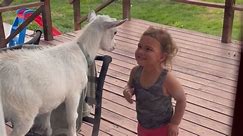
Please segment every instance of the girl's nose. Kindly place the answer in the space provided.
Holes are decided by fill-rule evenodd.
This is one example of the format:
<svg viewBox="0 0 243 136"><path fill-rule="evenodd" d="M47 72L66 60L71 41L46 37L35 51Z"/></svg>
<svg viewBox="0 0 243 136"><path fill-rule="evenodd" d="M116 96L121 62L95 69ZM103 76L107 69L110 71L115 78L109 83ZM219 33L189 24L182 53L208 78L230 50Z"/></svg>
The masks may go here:
<svg viewBox="0 0 243 136"><path fill-rule="evenodd" d="M142 49L137 49L137 52L140 54L144 54L144 50Z"/></svg>

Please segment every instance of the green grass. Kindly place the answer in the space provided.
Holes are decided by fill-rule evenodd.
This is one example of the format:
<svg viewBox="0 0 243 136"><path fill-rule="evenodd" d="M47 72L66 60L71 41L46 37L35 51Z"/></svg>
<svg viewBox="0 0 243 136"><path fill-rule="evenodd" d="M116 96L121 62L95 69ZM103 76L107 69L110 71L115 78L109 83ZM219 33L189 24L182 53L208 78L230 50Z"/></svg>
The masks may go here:
<svg viewBox="0 0 243 136"><path fill-rule="evenodd" d="M175 0L131 0L132 4L131 13L132 18L137 18L150 21L155 22L162 24L196 31L218 36L221 36L222 32L223 20L223 9L209 8L175 2ZM73 31L73 14L72 5L68 4L68 0L51 0L51 5L52 17L53 25L63 32L68 32ZM108 7L101 11L100 14L107 14L118 19L122 18L122 0L117 0ZM101 0L81 0L81 15L87 14L90 9L93 9L103 1ZM234 20L232 37L234 39L238 39L240 31L240 21L239 12L236 11ZM11 13L7 12L9 13L4 13L4 21L11 23L14 18L15 13ZM213 2L224 3L224 0L203 0L206 1ZM35 25L30 25L29 29L36 29L39 27ZM243 0L236 0L236 3L242 3ZM16 0L15 4L16 3L20 2L21 4L22 0ZM25 0L28 2L36 0Z"/></svg>

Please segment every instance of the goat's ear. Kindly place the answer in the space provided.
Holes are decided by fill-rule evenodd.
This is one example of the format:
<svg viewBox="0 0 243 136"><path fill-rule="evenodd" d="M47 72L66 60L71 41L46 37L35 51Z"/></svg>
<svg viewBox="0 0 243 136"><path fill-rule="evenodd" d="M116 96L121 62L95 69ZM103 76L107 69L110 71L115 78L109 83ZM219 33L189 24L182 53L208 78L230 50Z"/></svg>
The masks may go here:
<svg viewBox="0 0 243 136"><path fill-rule="evenodd" d="M88 15L88 20L89 22L93 21L96 17L96 14L94 10L90 11L90 13Z"/></svg>
<svg viewBox="0 0 243 136"><path fill-rule="evenodd" d="M105 22L104 26L105 24L105 28L110 29L108 28L116 27L122 24L128 20L129 19L125 19L123 20L119 20L111 22Z"/></svg>

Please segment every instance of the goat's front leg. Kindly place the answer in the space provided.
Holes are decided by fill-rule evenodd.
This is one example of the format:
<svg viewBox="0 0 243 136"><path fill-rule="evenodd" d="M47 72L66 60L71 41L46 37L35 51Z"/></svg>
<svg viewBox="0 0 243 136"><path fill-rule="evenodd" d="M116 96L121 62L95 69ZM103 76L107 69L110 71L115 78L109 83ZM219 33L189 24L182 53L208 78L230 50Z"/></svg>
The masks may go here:
<svg viewBox="0 0 243 136"><path fill-rule="evenodd" d="M51 113L52 112L47 112L49 113L44 114L44 122L45 134L43 135L50 136L52 135L52 130L50 121Z"/></svg>
<svg viewBox="0 0 243 136"><path fill-rule="evenodd" d="M45 136L51 136L52 134L52 130L51 126L50 121L51 112L46 113L41 115L38 115L35 120L34 124L32 128L32 131L39 133Z"/></svg>
<svg viewBox="0 0 243 136"><path fill-rule="evenodd" d="M34 122L34 119L37 114L37 111L33 112L31 113L33 114L29 114L29 115L25 117L21 116L22 117L16 117L13 123L13 130L10 135L11 136L25 136L30 129Z"/></svg>
<svg viewBox="0 0 243 136"><path fill-rule="evenodd" d="M76 121L78 116L77 111L78 106L79 104L80 94L75 94L73 95L72 95L67 98L66 98L65 102L66 106L66 111L68 126L69 136L77 136L76 131Z"/></svg>

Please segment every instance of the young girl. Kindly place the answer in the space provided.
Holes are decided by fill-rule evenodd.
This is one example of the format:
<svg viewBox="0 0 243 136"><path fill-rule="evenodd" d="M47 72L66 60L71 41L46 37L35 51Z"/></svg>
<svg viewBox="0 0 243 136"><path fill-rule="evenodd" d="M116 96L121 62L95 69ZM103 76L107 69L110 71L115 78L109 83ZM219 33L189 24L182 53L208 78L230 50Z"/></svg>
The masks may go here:
<svg viewBox="0 0 243 136"><path fill-rule="evenodd" d="M132 97L135 93L136 99L136 107L138 123L138 129L137 127L138 136L177 136L179 132L179 125L182 119L185 110L186 104L186 100L185 95L183 89L181 85L171 71L168 71L166 68L167 64L171 64L171 61L177 52L177 47L173 42L171 37L165 30L149 27L143 34L138 44L138 47L135 53L135 57L138 64L138 66L136 66L131 70L130 77L128 83L123 92L125 98L129 103L133 103ZM174 113L171 99L174 98L176 102Z"/></svg>

